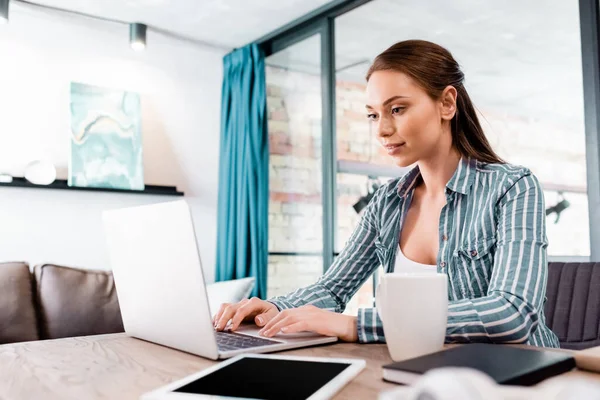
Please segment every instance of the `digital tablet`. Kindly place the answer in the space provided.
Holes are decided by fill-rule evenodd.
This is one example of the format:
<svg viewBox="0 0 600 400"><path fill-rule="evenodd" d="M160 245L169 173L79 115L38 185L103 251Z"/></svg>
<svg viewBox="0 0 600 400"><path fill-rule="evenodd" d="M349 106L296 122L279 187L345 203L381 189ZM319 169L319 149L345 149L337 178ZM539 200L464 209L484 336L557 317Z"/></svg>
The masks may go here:
<svg viewBox="0 0 600 400"><path fill-rule="evenodd" d="M322 400L329 399L345 385L360 373L366 364L364 360L303 357L254 354L245 354L230 359L207 369L145 394L140 399L145 400L242 399L273 400Z"/></svg>

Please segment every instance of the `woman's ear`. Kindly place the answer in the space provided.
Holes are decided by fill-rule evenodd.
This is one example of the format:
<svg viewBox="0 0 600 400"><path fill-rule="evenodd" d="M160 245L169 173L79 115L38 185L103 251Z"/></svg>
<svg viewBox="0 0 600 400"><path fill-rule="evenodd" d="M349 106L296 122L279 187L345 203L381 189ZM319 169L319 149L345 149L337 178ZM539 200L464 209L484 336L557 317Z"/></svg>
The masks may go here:
<svg viewBox="0 0 600 400"><path fill-rule="evenodd" d="M457 90L453 86L449 86L444 89L440 98L441 100L441 114L442 120L450 121L456 115L457 107Z"/></svg>

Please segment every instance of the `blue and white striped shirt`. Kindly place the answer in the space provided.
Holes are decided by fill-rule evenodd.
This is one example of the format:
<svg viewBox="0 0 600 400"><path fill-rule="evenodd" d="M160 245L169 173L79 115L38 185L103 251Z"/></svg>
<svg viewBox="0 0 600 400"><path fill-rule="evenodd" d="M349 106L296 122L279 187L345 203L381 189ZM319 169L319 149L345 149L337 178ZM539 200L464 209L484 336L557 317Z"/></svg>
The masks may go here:
<svg viewBox="0 0 600 400"><path fill-rule="evenodd" d="M440 245L437 261L437 272L447 273L449 302L446 343L486 342L503 343L525 343L537 346L559 347L558 337L545 325L544 309L547 275L547 242L543 191L537 179L527 168L505 164L485 164L473 159L462 158L453 176L446 186L447 205L441 211L439 231ZM420 179L419 168L415 167L403 177L389 182L377 191L365 211L357 227L330 269L314 284L287 295L270 299L279 309L298 307L307 304L342 313L346 304L380 264L388 273L393 271L403 221L410 206L415 187ZM358 311L357 328L359 342L385 342L382 324L375 308L363 308Z"/></svg>

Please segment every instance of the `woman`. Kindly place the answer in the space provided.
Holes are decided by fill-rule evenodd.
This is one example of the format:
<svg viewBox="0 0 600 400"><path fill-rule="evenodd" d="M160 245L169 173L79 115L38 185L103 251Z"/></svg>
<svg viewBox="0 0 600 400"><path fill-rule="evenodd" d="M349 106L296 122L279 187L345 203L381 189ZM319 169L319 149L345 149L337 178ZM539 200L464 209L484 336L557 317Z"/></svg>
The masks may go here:
<svg viewBox="0 0 600 400"><path fill-rule="evenodd" d="M408 174L383 186L377 191L344 249L330 269L315 284L265 302L256 298L223 306L215 317L215 328L222 331L230 321L233 330L243 321L254 319L264 336L271 337L280 332L312 331L353 342L385 342L384 333L375 308L360 309L357 316L341 315L347 302L380 264L387 272L409 270L435 270L448 274L449 307L445 342L527 343L538 346L559 347L557 336L545 325L544 308L547 274L545 211L543 193L538 181L528 169L504 163L495 153L486 139L473 106L463 84L464 77L457 63L447 50L430 42L413 40L395 44L377 57L367 74L367 115L374 127L379 141L399 167L417 164Z"/></svg>

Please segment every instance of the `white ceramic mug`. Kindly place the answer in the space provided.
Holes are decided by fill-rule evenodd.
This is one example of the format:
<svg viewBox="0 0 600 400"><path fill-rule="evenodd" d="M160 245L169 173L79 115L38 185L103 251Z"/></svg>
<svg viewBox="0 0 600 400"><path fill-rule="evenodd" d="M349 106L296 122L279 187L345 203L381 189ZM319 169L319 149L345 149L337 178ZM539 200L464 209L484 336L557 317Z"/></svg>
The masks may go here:
<svg viewBox="0 0 600 400"><path fill-rule="evenodd" d="M395 362L439 351L443 348L447 324L448 302L447 275L439 273L390 273L382 275L376 294L376 308L382 322L386 341L391 357Z"/></svg>

